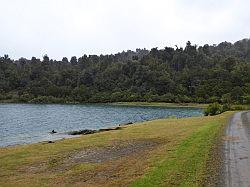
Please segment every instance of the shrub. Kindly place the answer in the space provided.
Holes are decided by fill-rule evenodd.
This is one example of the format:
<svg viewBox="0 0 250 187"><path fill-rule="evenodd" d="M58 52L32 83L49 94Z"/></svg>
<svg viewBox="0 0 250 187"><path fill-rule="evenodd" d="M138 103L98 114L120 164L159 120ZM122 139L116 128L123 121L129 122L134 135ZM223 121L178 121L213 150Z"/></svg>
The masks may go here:
<svg viewBox="0 0 250 187"><path fill-rule="evenodd" d="M171 94L171 93L167 93L163 95L162 94L159 98L161 99L158 101L163 102L170 102L168 103L174 102L174 95Z"/></svg>
<svg viewBox="0 0 250 187"><path fill-rule="evenodd" d="M211 97L207 100L211 103L214 103L219 102L220 98L219 100L219 97L213 96Z"/></svg>
<svg viewBox="0 0 250 187"><path fill-rule="evenodd" d="M220 103L215 102L215 103L210 104L206 109L204 112L205 117L206 116L211 115L211 116L213 115L217 115L223 112L224 112L223 109L222 105L218 104Z"/></svg>
<svg viewBox="0 0 250 187"><path fill-rule="evenodd" d="M229 93L222 95L221 100L222 103L227 103L225 104L232 103L231 94Z"/></svg>
<svg viewBox="0 0 250 187"><path fill-rule="evenodd" d="M52 96L37 96L39 97L34 98L28 102L32 103L64 103L64 100L61 98L56 98Z"/></svg>
<svg viewBox="0 0 250 187"><path fill-rule="evenodd" d="M31 100L32 96L31 96L27 93L22 94L20 97L19 95L18 101L21 102L27 102Z"/></svg>
<svg viewBox="0 0 250 187"><path fill-rule="evenodd" d="M250 102L250 94L249 94L247 95L246 95L242 97L243 99L243 104L248 104L249 106Z"/></svg>
<svg viewBox="0 0 250 187"><path fill-rule="evenodd" d="M227 103L222 105L222 110L223 112L227 111L232 110L232 107L230 103Z"/></svg>

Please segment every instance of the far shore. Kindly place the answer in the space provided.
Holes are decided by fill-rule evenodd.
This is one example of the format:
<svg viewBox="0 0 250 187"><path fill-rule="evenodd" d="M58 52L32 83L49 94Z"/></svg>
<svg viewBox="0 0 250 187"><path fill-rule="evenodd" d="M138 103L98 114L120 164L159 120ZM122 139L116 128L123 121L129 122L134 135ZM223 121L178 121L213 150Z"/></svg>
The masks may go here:
<svg viewBox="0 0 250 187"><path fill-rule="evenodd" d="M83 103L79 102L69 102L63 103L65 102L61 102L53 103L55 102L40 103L22 102L18 102L11 100L0 100L0 104L9 104L7 103L14 104L103 104L112 105L129 106L150 106L167 107L186 107L201 108L205 108L209 105L208 104L194 103L174 103L156 102L113 102L97 103L87 102Z"/></svg>
<svg viewBox="0 0 250 187"><path fill-rule="evenodd" d="M196 108L205 108L209 105L208 104L192 103L172 103L156 102L116 102L114 103L110 103L113 105L130 106L153 106L162 107L177 108L182 107L191 108L189 107Z"/></svg>
<svg viewBox="0 0 250 187"><path fill-rule="evenodd" d="M142 101L134 102L89 102L45 102L41 103L23 102L18 102L11 100L0 100L0 104L56 104L75 105L92 105L97 104L95 105L101 104L105 105L122 106L142 106L157 107L176 108L195 108L206 109L209 105L211 103L177 103L157 102L140 102ZM235 111L244 110L250 110L250 105L246 104L232 104L231 110Z"/></svg>

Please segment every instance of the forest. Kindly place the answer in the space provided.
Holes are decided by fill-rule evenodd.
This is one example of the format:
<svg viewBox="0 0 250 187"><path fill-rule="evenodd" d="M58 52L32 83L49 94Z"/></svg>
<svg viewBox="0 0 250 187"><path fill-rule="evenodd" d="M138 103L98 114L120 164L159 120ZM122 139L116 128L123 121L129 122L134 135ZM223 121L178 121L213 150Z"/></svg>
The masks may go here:
<svg viewBox="0 0 250 187"><path fill-rule="evenodd" d="M167 47L163 49L153 48L151 50L143 49L130 50L110 55L84 55L78 58L74 56L69 59L65 57L60 61L51 59L45 54L41 60L33 56L31 59L20 58L19 60L13 60L7 55L0 56L0 102L46 103L93 103L145 101L149 102L196 103L211 103L216 102L223 103L250 104L250 39L244 39L234 43L224 42L217 45L207 45L201 46L193 45L188 41L184 48L176 46L175 48Z"/></svg>

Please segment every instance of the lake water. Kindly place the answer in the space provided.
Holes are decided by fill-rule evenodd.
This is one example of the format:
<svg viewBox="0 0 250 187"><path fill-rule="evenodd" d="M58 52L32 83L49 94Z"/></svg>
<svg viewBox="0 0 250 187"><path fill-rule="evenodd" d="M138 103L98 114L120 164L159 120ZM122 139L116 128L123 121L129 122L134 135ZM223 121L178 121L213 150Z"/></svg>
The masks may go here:
<svg viewBox="0 0 250 187"><path fill-rule="evenodd" d="M70 137L66 133L73 130L92 129L98 129L108 127L117 126L115 125L131 122L136 122L173 116L180 118L184 117L199 116L203 115L203 109L193 108L176 108L156 107L118 106L101 104L71 105L52 104L0 104L0 147L12 145L32 143L50 140L60 139L66 137ZM53 129L59 133L54 134L49 134Z"/></svg>

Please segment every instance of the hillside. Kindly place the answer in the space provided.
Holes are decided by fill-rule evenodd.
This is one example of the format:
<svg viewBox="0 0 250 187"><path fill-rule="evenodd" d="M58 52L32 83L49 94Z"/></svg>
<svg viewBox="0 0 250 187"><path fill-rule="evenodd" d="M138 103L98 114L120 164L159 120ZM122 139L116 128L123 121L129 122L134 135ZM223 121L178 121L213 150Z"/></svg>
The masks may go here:
<svg viewBox="0 0 250 187"><path fill-rule="evenodd" d="M169 47L162 49L153 48L152 50L140 49L109 55L84 55L78 58L73 56L69 61L65 56L61 61L53 60L46 55L41 60L34 57L30 60L23 58L16 60L11 60L7 54L0 58L0 98L1 102L31 102L36 103L49 102L53 103L90 102L116 102L120 101L125 102L137 101L160 102L183 102L208 103L217 101L224 103L237 103L246 104L250 102L250 39L244 39L233 44L226 42L211 46L205 45L199 47L188 42L185 48L176 47L176 49Z"/></svg>

